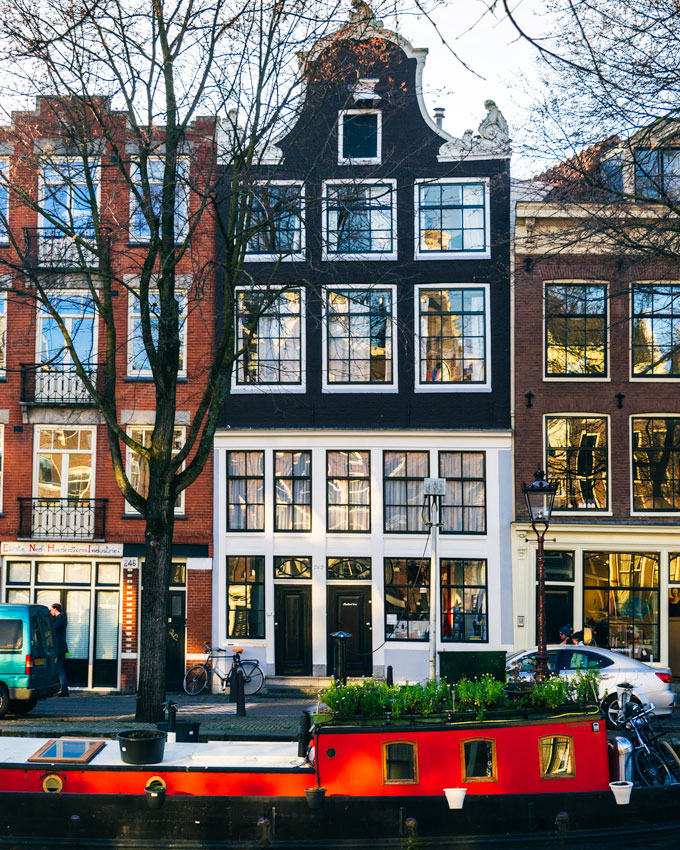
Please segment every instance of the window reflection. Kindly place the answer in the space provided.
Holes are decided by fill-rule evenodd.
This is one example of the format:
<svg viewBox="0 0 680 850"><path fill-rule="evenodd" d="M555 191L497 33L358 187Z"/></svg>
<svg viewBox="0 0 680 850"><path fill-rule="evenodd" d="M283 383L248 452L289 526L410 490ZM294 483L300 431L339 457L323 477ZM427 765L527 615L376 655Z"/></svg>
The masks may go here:
<svg viewBox="0 0 680 850"><path fill-rule="evenodd" d="M603 417L582 418L578 417L546 417L547 457L547 478L559 485L553 508L560 510L604 510L608 503L608 493L607 420Z"/></svg>

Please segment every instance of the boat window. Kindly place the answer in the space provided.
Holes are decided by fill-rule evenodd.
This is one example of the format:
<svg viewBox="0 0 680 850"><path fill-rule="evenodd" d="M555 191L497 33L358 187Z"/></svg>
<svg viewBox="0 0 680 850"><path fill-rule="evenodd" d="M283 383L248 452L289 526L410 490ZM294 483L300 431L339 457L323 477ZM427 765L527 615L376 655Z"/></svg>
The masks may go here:
<svg viewBox="0 0 680 850"><path fill-rule="evenodd" d="M23 622L19 619L6 619L0 621L0 652L13 652L21 650L23 641Z"/></svg>
<svg viewBox="0 0 680 850"><path fill-rule="evenodd" d="M418 782L417 759L417 746L414 742L397 741L383 744L383 784L405 784Z"/></svg>
<svg viewBox="0 0 680 850"><path fill-rule="evenodd" d="M496 747L494 739L469 739L461 741L461 753L462 781L497 781Z"/></svg>
<svg viewBox="0 0 680 850"><path fill-rule="evenodd" d="M105 746L106 742L102 740L82 739L61 738L59 739L51 739L32 755L28 758L28 762L44 762L53 763L60 762L79 763L83 764L88 762Z"/></svg>
<svg viewBox="0 0 680 850"><path fill-rule="evenodd" d="M546 779L555 778L569 778L575 776L573 745L573 738L569 736L547 736L539 738L539 750L541 770L541 777Z"/></svg>

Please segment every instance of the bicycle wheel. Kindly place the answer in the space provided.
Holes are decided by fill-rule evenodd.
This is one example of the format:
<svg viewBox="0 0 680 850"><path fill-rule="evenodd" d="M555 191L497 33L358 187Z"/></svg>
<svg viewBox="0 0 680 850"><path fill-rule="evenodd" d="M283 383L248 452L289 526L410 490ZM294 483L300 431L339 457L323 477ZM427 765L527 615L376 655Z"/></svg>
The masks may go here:
<svg viewBox="0 0 680 850"><path fill-rule="evenodd" d="M255 695L260 691L264 683L264 674L257 661L243 661L241 665L244 678L244 694L247 696Z"/></svg>
<svg viewBox="0 0 680 850"><path fill-rule="evenodd" d="M641 748L634 751L634 762L635 774L643 785L650 786L658 786L668 784L672 782L672 778L667 766L658 753Z"/></svg>
<svg viewBox="0 0 680 850"><path fill-rule="evenodd" d="M200 694L207 686L210 678L208 670L205 665L196 665L188 670L185 676L183 685L186 693L193 696Z"/></svg>
<svg viewBox="0 0 680 850"><path fill-rule="evenodd" d="M657 742L660 752L660 754L664 760L675 782L680 782L680 757L670 742L666 740L660 740Z"/></svg>

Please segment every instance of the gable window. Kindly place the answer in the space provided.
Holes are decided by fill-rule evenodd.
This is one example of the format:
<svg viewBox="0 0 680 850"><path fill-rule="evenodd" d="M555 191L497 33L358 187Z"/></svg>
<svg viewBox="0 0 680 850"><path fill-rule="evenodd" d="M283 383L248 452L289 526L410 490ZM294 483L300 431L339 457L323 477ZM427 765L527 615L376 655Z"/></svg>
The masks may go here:
<svg viewBox="0 0 680 850"><path fill-rule="evenodd" d="M298 531L307 532L311 531L311 452L275 451L274 456L275 520L275 531Z"/></svg>
<svg viewBox="0 0 680 850"><path fill-rule="evenodd" d="M152 371L142 334L142 323L140 299L137 293L129 291L129 300L128 376L152 377ZM179 312L178 327L180 339L178 370L178 376L186 377L187 314L187 299L185 295L176 293L175 297L178 304ZM161 309L159 292L150 291L148 296L152 342L156 349L158 344L158 327Z"/></svg>
<svg viewBox="0 0 680 850"><path fill-rule="evenodd" d="M265 612L264 608L265 596L264 578L265 574L265 558L260 556L233 556L227 558L227 638L265 638Z"/></svg>
<svg viewBox="0 0 680 850"><path fill-rule="evenodd" d="M648 378L661 377L680 378L680 284L662 283L634 284L632 298L632 376Z"/></svg>
<svg viewBox="0 0 680 850"><path fill-rule="evenodd" d="M417 744L413 742L401 741L383 742L383 784L418 784Z"/></svg>
<svg viewBox="0 0 680 850"><path fill-rule="evenodd" d="M424 478L429 477L429 453L425 451L384 451L384 532L389 533L422 532L426 530L422 515L422 508L424 497Z"/></svg>
<svg viewBox="0 0 680 850"><path fill-rule="evenodd" d="M148 463L145 458L133 451L127 446L126 451L127 471L128 477L132 486L142 497L146 498L148 494L150 473ZM137 426L127 429L131 438L146 448L150 447L153 430L153 426ZM183 445L185 437L185 429L181 427L176 427L173 432L172 457L178 454ZM177 496L174 511L176 515L184 515L184 502L185 490ZM126 508L129 513L137 513L136 508L127 503Z"/></svg>
<svg viewBox="0 0 680 850"><path fill-rule="evenodd" d="M545 319L546 377L604 377L607 373L607 309L606 305L607 285L591 284L562 283L545 285Z"/></svg>
<svg viewBox="0 0 680 850"><path fill-rule="evenodd" d="M131 241L150 242L153 222L154 236L160 238L160 218L162 210L162 201L165 170L165 161L151 159L146 161L146 172L151 210L145 215L143 203L144 195L142 174L139 164L133 167L134 190L132 196L132 206ZM187 160L178 160L176 168L174 223L175 238L178 243L186 233L188 226L188 214L189 196L187 182L189 167Z"/></svg>
<svg viewBox="0 0 680 850"><path fill-rule="evenodd" d="M546 442L547 478L558 485L554 508L561 511L584 510L606 510L608 506L608 450L607 421L606 417L580 417L576 416L556 417L546 417Z"/></svg>
<svg viewBox="0 0 680 850"><path fill-rule="evenodd" d="M487 347L488 319L486 304L487 288L469 287L449 287L445 288L422 288L418 290L419 320L419 348L418 386L431 388L459 385L488 385Z"/></svg>
<svg viewBox="0 0 680 850"><path fill-rule="evenodd" d="M488 193L486 184L481 182L457 182L437 181L416 181L417 221L416 246L416 258L436 258L445 255L477 254L487 255L489 251Z"/></svg>
<svg viewBox="0 0 680 850"><path fill-rule="evenodd" d="M439 476L446 479L446 493L441 505L441 520L443 524L442 533L467 534L484 534L486 530L486 509L485 452L439 452Z"/></svg>
<svg viewBox="0 0 680 850"><path fill-rule="evenodd" d="M463 782L497 781L496 745L494 739L469 739L461 741L461 755L462 777Z"/></svg>
<svg viewBox="0 0 680 850"><path fill-rule="evenodd" d="M332 532L370 532L370 453L366 451L327 451L327 531Z"/></svg>
<svg viewBox="0 0 680 850"><path fill-rule="evenodd" d="M338 164L379 164L381 160L382 114L380 110L352 109L339 112L338 155Z"/></svg>
<svg viewBox="0 0 680 850"><path fill-rule="evenodd" d="M680 150L658 148L653 150L637 149L634 154L635 190L636 195L643 199L650 200L659 200L666 198L672 201L680 200Z"/></svg>
<svg viewBox="0 0 680 850"><path fill-rule="evenodd" d="M393 385L393 290L382 288L370 289L352 288L326 291L325 329L326 343L326 389L337 386L366 384Z"/></svg>
<svg viewBox="0 0 680 850"><path fill-rule="evenodd" d="M428 559L410 558L386 558L384 562L385 576L385 640L426 641L429 637L430 563Z"/></svg>
<svg viewBox="0 0 680 850"><path fill-rule="evenodd" d="M301 184L281 182L274 182L269 184L256 185L250 189L246 204L248 208L249 218L247 231L252 234L248 239L246 251L246 260L275 260L286 255L300 254L304 246L303 213L303 188ZM304 259L301 254L297 259Z"/></svg>
<svg viewBox="0 0 680 850"><path fill-rule="evenodd" d="M485 559L446 559L441 559L441 600L442 640L456 642L488 642L487 603L487 564Z"/></svg>
<svg viewBox="0 0 680 850"><path fill-rule="evenodd" d="M233 451L227 453L226 461L227 477L227 531L264 531L264 451Z"/></svg>
<svg viewBox="0 0 680 850"><path fill-rule="evenodd" d="M6 243L8 235L9 197L8 187L9 173L9 161L6 159L0 159L0 243Z"/></svg>
<svg viewBox="0 0 680 850"><path fill-rule="evenodd" d="M324 185L324 235L325 259L396 259L396 182L391 180L382 182L368 181L361 183L329 183Z"/></svg>
<svg viewBox="0 0 680 850"><path fill-rule="evenodd" d="M680 511L680 418L675 417L657 418L645 418L632 419L633 510L638 511Z"/></svg>
<svg viewBox="0 0 680 850"><path fill-rule="evenodd" d="M236 319L237 347L244 350L234 369L235 389L257 385L257 386L285 384L287 388L304 388L302 363L304 343L303 294L299 287L281 293L269 306L262 309L266 294L262 290L253 289L237 291L236 300Z"/></svg>
<svg viewBox="0 0 680 850"><path fill-rule="evenodd" d="M539 750L541 778L545 779L562 778L573 778L575 775L573 745L573 738L569 736L548 736L539 738Z"/></svg>

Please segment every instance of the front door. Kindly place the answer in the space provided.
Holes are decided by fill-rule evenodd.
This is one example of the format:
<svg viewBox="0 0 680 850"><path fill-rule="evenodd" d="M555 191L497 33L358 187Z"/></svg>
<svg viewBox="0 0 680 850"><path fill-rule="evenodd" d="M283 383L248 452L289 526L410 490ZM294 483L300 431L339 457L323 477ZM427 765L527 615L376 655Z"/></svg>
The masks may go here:
<svg viewBox="0 0 680 850"><path fill-rule="evenodd" d="M372 625L371 592L370 586L359 587L355 586L348 587L330 585L328 589L327 606L328 639L327 644L327 661L328 675L333 675L334 651L335 640L330 637L331 634L341 630L350 634L351 638L346 639L346 654L347 674L352 677L372 676Z"/></svg>
<svg viewBox="0 0 680 850"><path fill-rule="evenodd" d="M311 586L307 585L292 586L286 585L275 585L275 667L276 675L287 676L310 676L312 672L311 631Z"/></svg>
<svg viewBox="0 0 680 850"><path fill-rule="evenodd" d="M170 589L168 597L167 623L166 662L166 689L172 691L181 690L185 672L185 643L186 621L186 594L184 590L178 590Z"/></svg>

